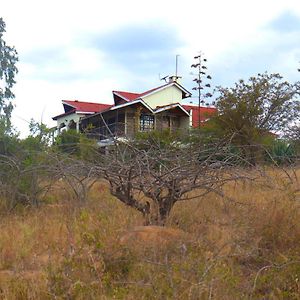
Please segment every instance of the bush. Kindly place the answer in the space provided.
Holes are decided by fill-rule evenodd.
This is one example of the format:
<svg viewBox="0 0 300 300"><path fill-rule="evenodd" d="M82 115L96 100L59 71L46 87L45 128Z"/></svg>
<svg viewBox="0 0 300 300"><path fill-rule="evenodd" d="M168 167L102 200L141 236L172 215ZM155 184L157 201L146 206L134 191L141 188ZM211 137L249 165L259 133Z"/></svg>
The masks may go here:
<svg viewBox="0 0 300 300"><path fill-rule="evenodd" d="M267 150L266 151L266 161L269 162L274 163L278 165L287 165L291 164L295 161L296 157L296 151L292 144L286 141L282 140L274 140Z"/></svg>
<svg viewBox="0 0 300 300"><path fill-rule="evenodd" d="M79 156L80 152L80 140L81 134L76 131L77 130L69 129L71 130L66 130L62 132L58 135L54 144L56 147L58 151L69 154L73 154Z"/></svg>

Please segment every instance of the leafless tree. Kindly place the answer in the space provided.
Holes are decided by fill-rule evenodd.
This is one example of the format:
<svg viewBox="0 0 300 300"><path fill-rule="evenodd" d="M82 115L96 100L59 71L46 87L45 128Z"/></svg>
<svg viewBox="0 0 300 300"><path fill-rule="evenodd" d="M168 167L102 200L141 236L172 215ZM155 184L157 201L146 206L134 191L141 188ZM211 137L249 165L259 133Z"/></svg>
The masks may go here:
<svg viewBox="0 0 300 300"><path fill-rule="evenodd" d="M48 167L53 177L62 182L62 186L65 191L70 195L71 200L75 200L79 204L83 204L87 199L88 193L97 180L99 178L91 177L90 171L94 165L91 165L86 161L67 155L54 152L48 155L52 162L52 164Z"/></svg>
<svg viewBox="0 0 300 300"><path fill-rule="evenodd" d="M146 224L164 225L174 204L179 201L186 201L194 198L203 197L208 193L213 192L223 196L222 189L223 185L230 181L248 177L240 171L238 166L244 163L238 155L233 153L227 145L221 142L200 147L197 143L189 143L185 144L179 143L163 144L156 140L150 139L142 142L115 143L92 168L91 176L102 176L109 182L112 195L124 203L136 209L143 214Z"/></svg>
<svg viewBox="0 0 300 300"><path fill-rule="evenodd" d="M66 192L69 199L78 204L83 204L86 200L90 189L98 178L91 178L90 173L91 165L80 159L68 155L53 151L39 151L30 154L29 158L35 157L34 161L21 154L18 156L0 155L0 200L5 201L7 209L12 210L19 204L33 206L38 206L54 187L62 189Z"/></svg>
<svg viewBox="0 0 300 300"><path fill-rule="evenodd" d="M34 153L35 157L39 157L34 163L21 156L16 156L0 155L0 194L1 200L6 200L7 206L10 210L14 209L17 204L30 205L38 206L39 201L46 191L50 189L55 180L55 176L51 172L51 168L48 167L52 164L45 157L46 153Z"/></svg>

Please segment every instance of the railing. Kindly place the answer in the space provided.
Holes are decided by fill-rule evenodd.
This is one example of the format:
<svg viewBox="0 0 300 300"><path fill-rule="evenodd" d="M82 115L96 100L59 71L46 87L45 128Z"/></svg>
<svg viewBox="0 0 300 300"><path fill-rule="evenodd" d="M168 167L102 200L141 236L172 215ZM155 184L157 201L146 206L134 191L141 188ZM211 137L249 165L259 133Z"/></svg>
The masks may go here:
<svg viewBox="0 0 300 300"><path fill-rule="evenodd" d="M134 133L136 133L136 130L134 130L129 133L128 130L128 124L133 125L130 123L116 122L114 123L108 124L98 127L94 127L89 129L87 128L83 130L87 137L98 140L99 141L110 139L118 137L128 137L132 138ZM177 127L179 128L175 128L169 129L173 132L185 133L185 134L189 131L187 128L183 128ZM153 130L162 131L168 130L168 128L155 129L146 128L142 131L139 127L138 130L140 132L149 132ZM127 126L127 130L125 129Z"/></svg>
<svg viewBox="0 0 300 300"><path fill-rule="evenodd" d="M107 124L103 126L99 127L94 127L89 129L87 128L83 130L87 137L99 140L103 140L115 137L124 137L125 135L125 123L116 122L115 123Z"/></svg>

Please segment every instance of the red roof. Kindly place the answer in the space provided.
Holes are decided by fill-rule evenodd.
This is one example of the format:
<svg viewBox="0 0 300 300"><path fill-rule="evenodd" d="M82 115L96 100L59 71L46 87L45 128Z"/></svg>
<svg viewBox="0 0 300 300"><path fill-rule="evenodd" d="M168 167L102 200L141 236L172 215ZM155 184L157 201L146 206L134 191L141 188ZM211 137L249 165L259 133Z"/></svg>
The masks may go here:
<svg viewBox="0 0 300 300"><path fill-rule="evenodd" d="M199 125L199 107L194 105L182 105L188 112L192 111L192 126L194 127L198 127ZM209 117L217 112L217 109L214 107L202 107L201 105L200 110L200 116L201 126L205 125L204 124L204 120L205 122Z"/></svg>
<svg viewBox="0 0 300 300"><path fill-rule="evenodd" d="M85 112L100 112L111 107L113 105L108 104L98 103L87 102L83 102L75 100L76 101L66 100L62 100L63 104L66 104L76 109L76 111Z"/></svg>
<svg viewBox="0 0 300 300"><path fill-rule="evenodd" d="M66 115L67 115L78 112L85 114L92 113L96 113L101 112L113 106L114 105L100 103L84 102L76 100L62 100L63 106L64 104L65 113L59 115L52 118L53 120L57 120L57 119Z"/></svg>
<svg viewBox="0 0 300 300"><path fill-rule="evenodd" d="M113 91L113 93L117 93L119 95L123 98L127 100L128 101L132 101L136 99L141 95L137 93L126 92L122 91Z"/></svg>
<svg viewBox="0 0 300 300"><path fill-rule="evenodd" d="M113 91L113 93L119 95L127 101L133 101L152 92L161 88L169 84L169 83L152 89L144 92L142 93L136 93L121 91Z"/></svg>

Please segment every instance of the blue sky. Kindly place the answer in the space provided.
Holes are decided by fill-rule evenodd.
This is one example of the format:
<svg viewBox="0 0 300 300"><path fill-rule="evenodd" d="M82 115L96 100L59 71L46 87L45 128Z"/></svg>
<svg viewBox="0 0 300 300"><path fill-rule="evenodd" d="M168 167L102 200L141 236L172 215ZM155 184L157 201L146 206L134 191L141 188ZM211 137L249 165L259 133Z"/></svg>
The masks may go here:
<svg viewBox="0 0 300 300"><path fill-rule="evenodd" d="M193 62L193 57L201 50L208 60L207 66L214 86L231 86L240 78L246 79L253 75L267 71L281 73L287 80L294 81L299 80L298 68L300 59L300 4L293 0L280 1L274 0L256 1L206 1L186 0L183 6L170 1L113 1L106 3L94 0L79 1L59 0L46 1L31 0L25 1L11 0L1 5L1 12L7 26L7 33L5 38L10 45L15 45L19 53L19 72L14 90L16 95L13 121L24 137L28 131L28 121L32 118L52 126L56 125L50 118L62 112L61 99L74 99L108 103L112 101L111 90L123 90L141 92L162 84L158 77L175 74L175 56L179 55L179 73L182 77L183 85L190 90L193 86L190 66Z"/></svg>

